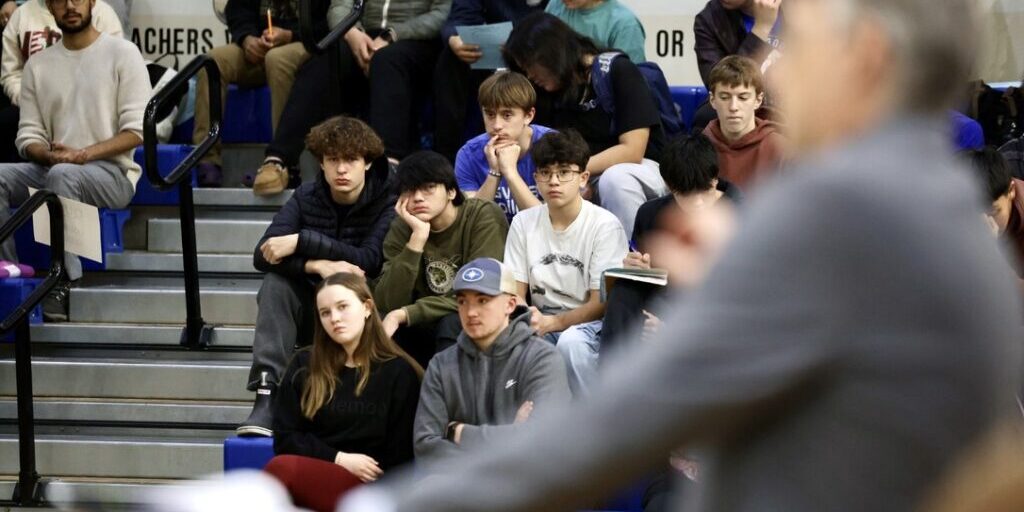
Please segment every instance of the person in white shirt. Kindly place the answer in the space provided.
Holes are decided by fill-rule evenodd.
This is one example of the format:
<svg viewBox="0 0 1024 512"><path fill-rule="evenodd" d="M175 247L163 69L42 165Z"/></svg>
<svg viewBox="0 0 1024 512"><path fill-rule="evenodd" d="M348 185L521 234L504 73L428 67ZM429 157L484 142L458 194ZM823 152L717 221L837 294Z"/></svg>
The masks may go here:
<svg viewBox="0 0 1024 512"><path fill-rule="evenodd" d="M23 70L28 59L60 41L62 34L45 0L27 0L11 13L2 33L2 56L0 60L0 85L4 93L0 97L0 162L22 162L14 145L20 117L20 99ZM105 0L97 0L92 15L92 25L101 32L118 37L124 37L123 28L115 9ZM4 18L0 12L0 22Z"/></svg>
<svg viewBox="0 0 1024 512"><path fill-rule="evenodd" d="M588 146L577 133L571 130L566 133L548 133L537 142L530 152L536 165L535 180L545 203L522 211L513 220L507 239L504 262L515 275L519 300L532 303L532 325L538 334L555 343L566 360L570 386L575 396L584 395L596 372L604 305L600 300L600 281L605 270L619 265L628 250L625 230L616 216L582 198L581 189L589 177L586 167L589 157Z"/></svg>
<svg viewBox="0 0 1024 512"><path fill-rule="evenodd" d="M131 202L142 168L132 160L133 150L142 143L144 110L151 94L148 73L138 48L123 39L102 33L92 25L92 13L97 0L47 0L47 4L63 34L62 42L39 53L25 65L21 88L21 118L16 143L19 152L29 163L0 165L0 225L10 217L10 206L20 204L28 198L28 187L48 189L62 196L104 208L123 208ZM69 282L63 282L44 302L44 314L52 320L66 320ZM83 273L77 256L69 254L65 262L69 280L77 280ZM0 249L2 260L17 261L13 240L9 239Z"/></svg>

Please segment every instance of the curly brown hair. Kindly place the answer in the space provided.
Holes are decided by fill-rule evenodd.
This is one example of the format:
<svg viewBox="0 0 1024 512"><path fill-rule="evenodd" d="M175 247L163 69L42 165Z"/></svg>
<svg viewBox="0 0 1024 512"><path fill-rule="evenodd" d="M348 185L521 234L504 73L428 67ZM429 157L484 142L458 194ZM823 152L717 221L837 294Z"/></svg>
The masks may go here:
<svg viewBox="0 0 1024 512"><path fill-rule="evenodd" d="M335 116L313 127L305 139L306 148L321 162L326 157L333 157L345 160L353 160L360 157L367 162L371 162L384 154L383 142L373 129L361 120L344 116Z"/></svg>

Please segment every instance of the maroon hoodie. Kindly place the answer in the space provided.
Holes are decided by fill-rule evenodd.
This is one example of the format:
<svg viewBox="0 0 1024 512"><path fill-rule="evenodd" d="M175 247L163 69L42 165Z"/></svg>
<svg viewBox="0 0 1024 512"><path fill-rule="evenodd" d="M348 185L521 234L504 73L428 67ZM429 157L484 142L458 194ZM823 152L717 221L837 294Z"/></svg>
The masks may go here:
<svg viewBox="0 0 1024 512"><path fill-rule="evenodd" d="M767 176L777 172L782 162L782 148L784 141L777 124L771 121L756 119L756 126L754 130L737 141L731 143L727 141L721 130L719 122L716 118L702 132L711 140L718 153L720 176L744 189Z"/></svg>

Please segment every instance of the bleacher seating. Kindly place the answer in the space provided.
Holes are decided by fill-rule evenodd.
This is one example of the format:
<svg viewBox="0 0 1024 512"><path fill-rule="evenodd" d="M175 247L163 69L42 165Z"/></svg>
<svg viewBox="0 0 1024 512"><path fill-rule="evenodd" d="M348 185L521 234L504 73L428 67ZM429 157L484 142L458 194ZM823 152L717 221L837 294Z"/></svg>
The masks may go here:
<svg viewBox="0 0 1024 512"><path fill-rule="evenodd" d="M228 88L228 92L224 109L222 139L222 143L270 143L272 136L270 93L268 87L242 88L232 83ZM188 144L192 142L193 121L189 120L177 126L172 136L172 142Z"/></svg>
<svg viewBox="0 0 1024 512"><path fill-rule="evenodd" d="M183 318L180 278L147 276L147 272L181 272L176 213L165 208L178 204L178 190L156 191L143 172L129 210L100 210L104 265L84 260L84 268L93 273L91 282L73 292L71 322L64 324L42 324L41 307L32 312L33 342L44 355L50 346L130 343L168 348L178 345L178 327ZM200 362L172 360L149 362L144 354L130 350L116 351L96 364L102 378L80 390L54 389L56 375L89 369L77 363L79 357L94 357L88 350L78 353L66 348L39 370L40 393L66 398L68 405L82 398L100 401L125 399L134 416L148 422L194 422L227 433L248 411L249 394L235 385L248 368L231 353ZM200 246L200 268L207 272L227 272L234 276L233 281L208 281L203 288L204 316L208 321L231 325L215 331L214 345L242 353L250 351L258 275L251 267L251 245L287 195L268 199L253 198L248 191L227 189L196 191L196 208L207 211L198 230ZM272 439L221 438L202 431L193 432L186 426L174 432L189 439L190 457L145 474L121 473L116 465L102 465L74 470L86 477L121 479L129 483L136 478L182 478L214 469L217 446L222 450L224 470L263 467L273 455ZM269 90L265 87L242 89L230 86L222 139L226 144L260 144L270 141ZM189 154L192 123L178 128L175 143L158 146L158 167L165 176ZM43 270L49 266L49 248L33 242L30 223L15 234L21 260ZM129 437L122 440L124 448L105 445L111 453L127 448L159 458L182 449L172 442ZM686 126L707 95L703 87L674 87L671 92ZM41 279L0 280L0 313L15 306ZM56 436L40 440L42 472L60 476L71 469L46 463L66 445L55 442ZM636 485L611 501L605 510L639 511L645 485ZM150 404L151 398L191 404L196 399L216 400L225 405L214 408L182 404L180 416ZM39 410L40 418L75 419L81 414L61 402ZM130 231L130 251L125 251L125 225L134 211L145 223L145 232ZM146 387L145 382L174 374L175 389ZM112 277L97 272L107 269L140 274L144 277ZM13 455L11 438L0 438L0 454ZM105 436L100 428L81 439L83 448L94 442L89 435ZM0 473L8 474L14 467L0 462ZM0 392L13 393L10 382L0 386ZM135 365L146 365L145 374L134 374ZM135 152L135 160L143 165L143 151ZM116 495L112 501L130 500L129 495ZM0 491L10 492L5 482Z"/></svg>
<svg viewBox="0 0 1024 512"><path fill-rule="evenodd" d="M89 271L105 270L106 256L112 253L120 253L124 251L123 229L125 224L131 217L131 209L113 209L99 208L99 215L102 252L105 260L101 263L86 259L82 259L84 270ZM50 247L34 242L33 223L29 220L14 233L19 261L39 270L49 268L50 262Z"/></svg>
<svg viewBox="0 0 1024 512"><path fill-rule="evenodd" d="M274 457L273 446L273 439L266 437L240 437L235 436L227 438L224 442L224 472L242 469L253 469L260 470Z"/></svg>
<svg viewBox="0 0 1024 512"><path fill-rule="evenodd" d="M179 199L177 189L162 192L155 189L144 172L136 186L136 193L132 201L132 205L177 205ZM160 144L158 148L158 167L160 174L165 176L187 156L192 148L189 144ZM135 151L134 160L145 170L144 153L141 147ZM196 179L193 175L193 187L196 183Z"/></svg>
<svg viewBox="0 0 1024 512"><path fill-rule="evenodd" d="M679 86L669 88L674 101L679 107L682 119L687 129L692 128L692 122L695 114L699 107L705 102L709 95L707 89L702 86Z"/></svg>
<svg viewBox="0 0 1024 512"><path fill-rule="evenodd" d="M12 311L22 303L42 281L42 278L8 278L4 279L0 279L0 321L4 320ZM29 313L29 324L39 324L43 322L41 306L37 306ZM0 343L13 342L14 337L14 333L12 332L5 335L0 335Z"/></svg>

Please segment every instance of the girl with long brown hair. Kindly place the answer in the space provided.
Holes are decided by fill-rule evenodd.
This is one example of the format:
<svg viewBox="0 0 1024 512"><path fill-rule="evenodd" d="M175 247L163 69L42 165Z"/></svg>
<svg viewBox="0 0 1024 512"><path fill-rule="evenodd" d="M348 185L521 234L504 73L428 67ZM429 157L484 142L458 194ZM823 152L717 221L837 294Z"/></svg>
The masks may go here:
<svg viewBox="0 0 1024 512"><path fill-rule="evenodd" d="M387 470L413 460L412 432L423 369L386 334L364 277L349 273L337 273L326 278L316 289L317 321L312 347L297 351L281 382L274 406L274 448L277 455L265 469L285 484L297 505L315 510L333 511L339 496L355 485L376 480Z"/></svg>

